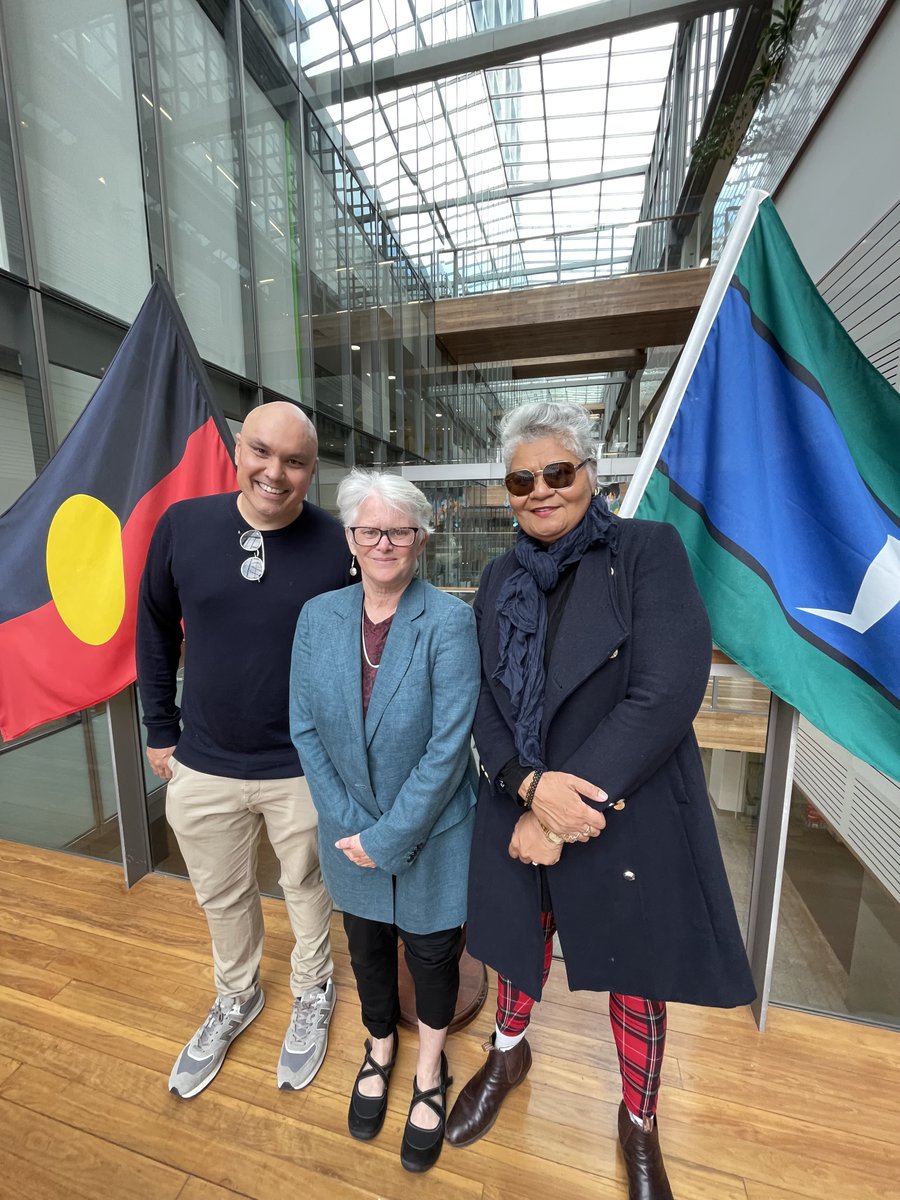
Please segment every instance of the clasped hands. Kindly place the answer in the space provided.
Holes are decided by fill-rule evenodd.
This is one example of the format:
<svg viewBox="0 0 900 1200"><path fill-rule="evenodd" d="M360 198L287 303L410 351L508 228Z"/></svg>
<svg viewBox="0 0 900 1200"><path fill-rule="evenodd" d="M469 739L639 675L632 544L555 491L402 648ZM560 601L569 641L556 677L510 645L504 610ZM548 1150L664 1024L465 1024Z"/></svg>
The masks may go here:
<svg viewBox="0 0 900 1200"><path fill-rule="evenodd" d="M367 855L360 842L361 834L357 834L339 839L335 844L336 848L344 853L347 858L357 866L371 868L376 868L377 864Z"/></svg>
<svg viewBox="0 0 900 1200"><path fill-rule="evenodd" d="M584 841L599 835L606 823L605 816L585 802L584 797L601 802L607 799L607 794L595 784L569 773L548 771L542 774L534 795L531 809L522 815L516 825L508 849L510 856L523 862L538 865L554 865L559 859L565 842ZM526 795L531 781L531 775L523 781L519 794ZM547 835L545 828L562 840L555 844Z"/></svg>

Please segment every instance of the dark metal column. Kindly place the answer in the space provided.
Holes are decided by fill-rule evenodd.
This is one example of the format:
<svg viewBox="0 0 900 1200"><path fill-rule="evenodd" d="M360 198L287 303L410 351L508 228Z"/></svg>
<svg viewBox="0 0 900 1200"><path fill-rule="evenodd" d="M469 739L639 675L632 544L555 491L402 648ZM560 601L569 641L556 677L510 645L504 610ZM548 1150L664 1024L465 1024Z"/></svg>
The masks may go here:
<svg viewBox="0 0 900 1200"><path fill-rule="evenodd" d="M748 954L757 995L752 1007L759 1029L765 1029L771 985L790 807L798 720L798 711L773 694L770 701L764 772L759 820L759 832L753 876L748 927Z"/></svg>
<svg viewBox="0 0 900 1200"><path fill-rule="evenodd" d="M133 685L110 699L107 705L114 783L119 821L119 832L126 886L130 887L153 869L144 781L143 754L139 731L136 691Z"/></svg>

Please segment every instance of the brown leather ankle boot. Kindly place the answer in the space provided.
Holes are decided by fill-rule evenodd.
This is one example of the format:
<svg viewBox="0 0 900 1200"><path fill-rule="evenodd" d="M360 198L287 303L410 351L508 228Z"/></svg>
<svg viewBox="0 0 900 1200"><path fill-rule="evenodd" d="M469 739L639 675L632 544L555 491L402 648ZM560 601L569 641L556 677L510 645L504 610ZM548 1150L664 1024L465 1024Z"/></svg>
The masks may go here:
<svg viewBox="0 0 900 1200"><path fill-rule="evenodd" d="M629 1200L675 1200L667 1177L659 1142L657 1125L655 1119L651 1131L647 1132L633 1123L623 1100L620 1105L618 1115L618 1135L626 1166L629 1189Z"/></svg>
<svg viewBox="0 0 900 1200"><path fill-rule="evenodd" d="M467 1083L458 1097L446 1122L445 1138L452 1146L463 1147L472 1144L488 1132L498 1117L502 1103L507 1093L520 1084L527 1074L532 1064L532 1056L527 1040L523 1039L509 1051L496 1050L491 1039L483 1047L489 1051L487 1061Z"/></svg>

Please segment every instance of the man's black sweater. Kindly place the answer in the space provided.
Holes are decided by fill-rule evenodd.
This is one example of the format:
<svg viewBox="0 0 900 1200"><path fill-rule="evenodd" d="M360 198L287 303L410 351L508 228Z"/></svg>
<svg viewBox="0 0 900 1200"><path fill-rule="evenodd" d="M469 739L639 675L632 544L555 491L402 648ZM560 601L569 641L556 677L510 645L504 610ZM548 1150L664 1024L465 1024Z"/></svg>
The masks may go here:
<svg viewBox="0 0 900 1200"><path fill-rule="evenodd" d="M293 777L302 772L290 737L288 714L288 685L292 643L299 611L309 597L347 585L350 555L341 525L323 510L306 501L298 519L283 529L264 532L265 574L259 582L243 578L240 564L250 556L238 543L249 527L237 508L237 493L176 502L160 519L151 543L141 587L136 648L139 686L150 748L177 745L177 760L196 771L233 778L264 779ZM185 649L183 695L180 710L176 703L176 677L183 640Z"/></svg>

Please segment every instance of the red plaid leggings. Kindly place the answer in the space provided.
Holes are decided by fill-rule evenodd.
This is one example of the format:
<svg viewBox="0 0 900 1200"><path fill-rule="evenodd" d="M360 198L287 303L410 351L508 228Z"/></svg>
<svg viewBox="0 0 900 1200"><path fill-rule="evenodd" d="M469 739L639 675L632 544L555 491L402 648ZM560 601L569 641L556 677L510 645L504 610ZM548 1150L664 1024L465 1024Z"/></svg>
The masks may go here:
<svg viewBox="0 0 900 1200"><path fill-rule="evenodd" d="M610 992L609 1003L609 1017L616 1045L626 1107L638 1117L655 1116L666 1034L666 1003ZM505 977L498 976L497 1028L504 1034L513 1036L525 1032L535 1000L511 985ZM552 960L553 938L556 928L553 912L543 912L542 923L545 939L543 982L547 980Z"/></svg>

